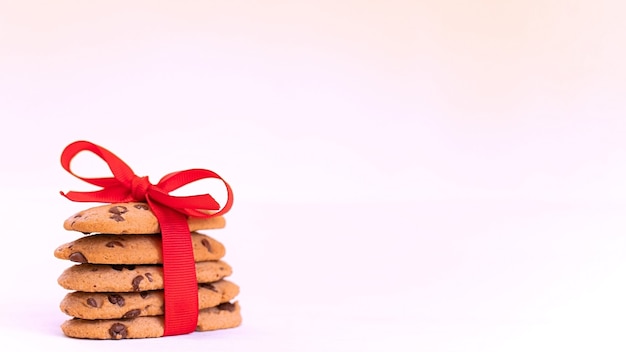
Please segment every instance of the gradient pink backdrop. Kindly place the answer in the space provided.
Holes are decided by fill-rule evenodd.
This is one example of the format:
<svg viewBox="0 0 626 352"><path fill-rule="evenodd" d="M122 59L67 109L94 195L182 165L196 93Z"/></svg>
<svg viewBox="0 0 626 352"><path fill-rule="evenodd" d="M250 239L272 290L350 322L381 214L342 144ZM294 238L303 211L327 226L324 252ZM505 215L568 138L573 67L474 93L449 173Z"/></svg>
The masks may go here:
<svg viewBox="0 0 626 352"><path fill-rule="evenodd" d="M67 265L51 256L55 247L74 238L60 227L64 219L85 206L61 199L58 190L85 190L89 187L64 172L57 161L64 146L77 139L86 139L107 147L153 181L172 171L196 167L212 169L226 178L235 189L236 201L226 229L215 236L226 244L235 282L242 286L243 327L219 333L115 344L115 349L203 347L219 350L320 350L359 351L398 350L453 351L624 350L625 280L626 146L626 44L625 4L618 1L444 1L0 1L0 144L5 201L1 204L7 252L0 262L7 272L0 299L0 336L29 346L38 343L58 348L110 349L112 345L62 338L58 326L65 317L56 306L65 293L54 280ZM108 172L102 164L86 157L76 161L77 172L95 176ZM202 184L188 191L202 191L216 185Z"/></svg>

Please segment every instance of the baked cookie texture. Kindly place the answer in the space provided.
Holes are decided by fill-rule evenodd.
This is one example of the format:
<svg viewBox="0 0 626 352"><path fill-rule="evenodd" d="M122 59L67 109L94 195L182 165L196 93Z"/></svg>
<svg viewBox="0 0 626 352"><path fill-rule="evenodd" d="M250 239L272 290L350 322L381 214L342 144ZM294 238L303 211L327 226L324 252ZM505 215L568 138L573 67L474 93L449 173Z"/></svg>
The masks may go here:
<svg viewBox="0 0 626 352"><path fill-rule="evenodd" d="M86 233L129 234L156 234L160 233L160 228L156 217L147 203L137 202L130 202L126 203L116 203L89 208L73 215L64 221L63 227L67 230L76 231ZM225 220L223 216L216 216L209 218L201 218L189 217L188 222L190 231L206 230L213 229L220 229L225 227Z"/></svg>
<svg viewBox="0 0 626 352"><path fill-rule="evenodd" d="M88 292L137 292L151 290L164 289L163 270L161 265L124 265L92 264L86 263L73 265L65 270L58 278L59 285L66 289ZM232 274L232 268L225 261L218 261L196 262L196 274L198 283L208 283L217 281Z"/></svg>
<svg viewBox="0 0 626 352"><path fill-rule="evenodd" d="M124 339L154 338L163 336L164 330L163 316L152 316L150 317L139 317L127 319L106 319L90 320L75 318L66 321L60 326L65 336L86 339L113 339L115 340ZM239 304L237 301L233 303L223 303L214 307L199 310L197 331L208 331L238 327L242 321Z"/></svg>
<svg viewBox="0 0 626 352"><path fill-rule="evenodd" d="M70 291L60 303L60 309L71 318L61 324L61 329L67 337L86 339L132 339L162 337L164 330L164 295L160 228L156 218L146 203L130 202L102 205L83 210L65 220L63 225L66 230L80 233L80 237L56 248L53 256L73 263L56 279L61 287ZM199 231L222 229L226 225L222 215L210 218L189 218L188 222L196 267L199 310L197 331L210 331L238 327L242 321L240 303L236 299L240 291L239 286L227 278L232 275L233 269L224 259L226 252L225 246L215 238Z"/></svg>
<svg viewBox="0 0 626 352"><path fill-rule="evenodd" d="M124 234L120 235L104 234L92 234L59 246L54 253L55 257L79 263L106 264L162 264L161 236L157 234ZM195 262L218 260L225 256L225 248L223 244L209 236L193 231L191 235Z"/></svg>
<svg viewBox="0 0 626 352"><path fill-rule="evenodd" d="M164 314L164 290L152 290L137 292L85 292L77 291L68 293L61 302L60 307L63 312L70 316L87 320L102 319L123 319L141 316L156 316ZM239 293L239 287L234 283L225 279L210 283L203 283L198 286L199 309L203 309L217 306L232 301Z"/></svg>

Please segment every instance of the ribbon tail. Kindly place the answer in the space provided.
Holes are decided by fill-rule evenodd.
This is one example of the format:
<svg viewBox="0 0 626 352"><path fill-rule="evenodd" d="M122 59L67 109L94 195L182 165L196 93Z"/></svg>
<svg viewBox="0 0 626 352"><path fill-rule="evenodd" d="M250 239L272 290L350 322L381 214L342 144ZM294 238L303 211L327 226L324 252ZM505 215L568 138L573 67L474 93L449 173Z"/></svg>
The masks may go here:
<svg viewBox="0 0 626 352"><path fill-rule="evenodd" d="M192 243L186 215L152 201L148 198L151 208L158 220L161 228L164 282L164 305L165 309L164 320L164 336L187 334L196 331L198 315L198 285Z"/></svg>

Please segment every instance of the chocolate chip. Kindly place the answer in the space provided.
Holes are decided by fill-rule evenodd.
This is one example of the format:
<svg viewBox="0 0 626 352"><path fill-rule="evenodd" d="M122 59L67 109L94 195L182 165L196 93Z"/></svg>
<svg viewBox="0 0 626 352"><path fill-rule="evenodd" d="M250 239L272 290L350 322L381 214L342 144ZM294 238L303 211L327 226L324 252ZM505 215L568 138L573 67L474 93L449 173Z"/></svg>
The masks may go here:
<svg viewBox="0 0 626 352"><path fill-rule="evenodd" d="M139 309L134 309L125 313L122 317L124 319L134 318L139 316L141 312L141 310Z"/></svg>
<svg viewBox="0 0 626 352"><path fill-rule="evenodd" d="M205 238L204 240L203 238L201 242L204 247L206 247L209 252L213 252L211 250L211 245L209 241Z"/></svg>
<svg viewBox="0 0 626 352"><path fill-rule="evenodd" d="M153 282L152 274L150 273L146 273L145 276L147 278L149 282Z"/></svg>
<svg viewBox="0 0 626 352"><path fill-rule="evenodd" d="M116 214L123 214L129 211L128 210L125 206L114 206L109 209L110 214L111 213Z"/></svg>
<svg viewBox="0 0 626 352"><path fill-rule="evenodd" d="M139 286L141 282L144 278L142 275L138 275L140 276L136 276L132 281L132 286L134 291L139 291Z"/></svg>
<svg viewBox="0 0 626 352"><path fill-rule="evenodd" d="M136 204L135 203L134 208L142 210L147 210L149 209L148 205L144 204Z"/></svg>
<svg viewBox="0 0 626 352"><path fill-rule="evenodd" d="M220 310L225 310L231 312L235 311L236 308L235 305L229 302L225 302L218 305L217 308Z"/></svg>
<svg viewBox="0 0 626 352"><path fill-rule="evenodd" d="M200 287L208 289L212 291L220 293L219 292L219 291L213 284L209 283L203 283L199 284Z"/></svg>
<svg viewBox="0 0 626 352"><path fill-rule="evenodd" d="M116 304L121 307L125 305L125 300L121 295L117 294L110 294L109 296L108 294L108 299L111 304Z"/></svg>
<svg viewBox="0 0 626 352"><path fill-rule="evenodd" d="M112 219L116 221L117 222L125 221L125 220L121 215L117 214L112 214L110 217L110 219Z"/></svg>
<svg viewBox="0 0 626 352"><path fill-rule="evenodd" d="M116 221L117 222L125 221L125 219L121 216L129 210L124 206L114 206L108 209L109 213L111 213L110 219L112 219Z"/></svg>
<svg viewBox="0 0 626 352"><path fill-rule="evenodd" d="M70 253L69 260L71 261L81 263L87 263L88 261L84 255L80 252L75 252L71 254Z"/></svg>
<svg viewBox="0 0 626 352"><path fill-rule="evenodd" d="M144 299L148 297L149 296L149 292L147 291L143 291L139 293L141 294L140 295L142 299Z"/></svg>
<svg viewBox="0 0 626 352"><path fill-rule="evenodd" d="M125 265L117 264L113 264L112 263L111 268L117 271L121 271L124 269L130 270L134 270L135 269L135 265Z"/></svg>
<svg viewBox="0 0 626 352"><path fill-rule="evenodd" d="M116 246L120 247L124 247L124 246L121 242L117 241L111 241L107 243L106 242L105 246L110 248L114 248Z"/></svg>
<svg viewBox="0 0 626 352"><path fill-rule="evenodd" d="M96 308L98 307L98 305L97 301L93 298L92 299L91 297L87 299L86 303L90 306Z"/></svg>
<svg viewBox="0 0 626 352"><path fill-rule="evenodd" d="M77 214L73 216L73 219L77 219L83 216L81 214ZM73 220L71 223L71 227L73 227L76 221L77 220Z"/></svg>
<svg viewBox="0 0 626 352"><path fill-rule="evenodd" d="M123 324L119 323L116 323L112 324L109 330L109 333L112 339L122 339L126 338L128 334L127 329L127 327Z"/></svg>

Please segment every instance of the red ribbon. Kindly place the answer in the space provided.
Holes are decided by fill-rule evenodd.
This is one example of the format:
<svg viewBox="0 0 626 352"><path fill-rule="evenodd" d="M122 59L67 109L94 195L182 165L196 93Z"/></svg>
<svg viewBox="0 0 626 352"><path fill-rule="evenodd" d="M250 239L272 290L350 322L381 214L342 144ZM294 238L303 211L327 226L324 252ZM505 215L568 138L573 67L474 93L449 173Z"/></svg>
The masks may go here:
<svg viewBox="0 0 626 352"><path fill-rule="evenodd" d="M164 279L165 314L164 336L187 334L196 330L198 316L198 287L190 233L187 221L188 216L204 218L221 215L229 211L233 202L233 194L229 185L216 173L203 169L193 169L175 172L166 175L155 185L151 184L147 177L138 177L126 163L106 149L87 141L76 141L65 148L61 156L61 164L66 171L84 181L103 188L99 190L90 192L71 192L61 194L72 201L113 203L134 201L147 202L158 220L161 229ZM170 192L190 183L206 178L214 178L222 181L227 188L227 201L222 209L210 194L187 196L171 196ZM113 175L107 178L83 178L71 171L70 165L73 158L82 151L89 151L97 155L107 163Z"/></svg>

